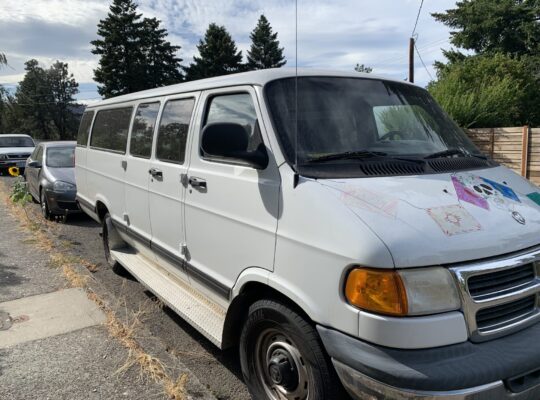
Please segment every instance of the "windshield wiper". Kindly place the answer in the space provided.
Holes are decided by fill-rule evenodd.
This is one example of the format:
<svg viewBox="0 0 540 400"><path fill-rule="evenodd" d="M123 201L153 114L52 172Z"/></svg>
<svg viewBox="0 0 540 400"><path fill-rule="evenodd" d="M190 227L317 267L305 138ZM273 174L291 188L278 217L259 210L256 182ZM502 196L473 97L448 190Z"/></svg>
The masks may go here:
<svg viewBox="0 0 540 400"><path fill-rule="evenodd" d="M488 157L482 155L470 153L468 153L462 150L454 148L450 149L449 149L437 152L424 157L424 159L430 159L441 158L450 157L456 155L468 157L474 157L486 160L487 158Z"/></svg>
<svg viewBox="0 0 540 400"><path fill-rule="evenodd" d="M383 157L387 156L387 153L375 151L361 150L359 151L350 151L337 153L333 153L322 156L307 159L306 162L311 163L325 162L328 161L346 159L363 159L372 158Z"/></svg>

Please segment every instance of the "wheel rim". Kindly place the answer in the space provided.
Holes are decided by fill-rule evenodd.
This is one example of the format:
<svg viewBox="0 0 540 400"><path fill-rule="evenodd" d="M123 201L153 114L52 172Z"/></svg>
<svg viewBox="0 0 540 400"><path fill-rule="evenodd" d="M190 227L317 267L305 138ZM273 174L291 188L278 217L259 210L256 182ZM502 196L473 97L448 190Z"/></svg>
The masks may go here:
<svg viewBox="0 0 540 400"><path fill-rule="evenodd" d="M255 350L256 365L258 377L263 386L268 398L272 400L309 400L308 369L300 352L294 343L289 337L279 330L275 329L267 329L258 338Z"/></svg>
<svg viewBox="0 0 540 400"><path fill-rule="evenodd" d="M41 197L41 208L42 214L46 219L48 216L48 209L45 196L44 196L42 192Z"/></svg>

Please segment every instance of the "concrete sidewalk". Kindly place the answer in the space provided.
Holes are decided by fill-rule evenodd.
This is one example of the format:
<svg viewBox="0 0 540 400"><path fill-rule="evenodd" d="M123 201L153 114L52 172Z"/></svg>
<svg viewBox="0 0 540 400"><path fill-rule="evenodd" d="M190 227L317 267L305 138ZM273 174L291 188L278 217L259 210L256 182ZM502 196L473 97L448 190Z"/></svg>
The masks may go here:
<svg viewBox="0 0 540 400"><path fill-rule="evenodd" d="M55 399L166 399L163 386L142 377L137 366L118 372L128 358L128 350L108 334L104 325L105 317L94 302L90 301L83 289L69 289L60 271L49 266L49 254L38 249L31 236L21 231L18 223L8 212L5 204L0 204L0 399Z"/></svg>

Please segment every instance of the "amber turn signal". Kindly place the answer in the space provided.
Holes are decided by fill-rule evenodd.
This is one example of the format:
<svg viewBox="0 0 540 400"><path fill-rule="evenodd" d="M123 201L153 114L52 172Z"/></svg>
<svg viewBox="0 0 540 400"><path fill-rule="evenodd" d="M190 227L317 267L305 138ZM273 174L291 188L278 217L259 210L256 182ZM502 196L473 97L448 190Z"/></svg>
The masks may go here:
<svg viewBox="0 0 540 400"><path fill-rule="evenodd" d="M359 268L351 271L348 276L346 284L345 292L347 300L353 305L364 310L376 313L400 316L405 316L408 312L407 294L402 280L400 276L396 271L390 270L380 270L365 268Z"/></svg>

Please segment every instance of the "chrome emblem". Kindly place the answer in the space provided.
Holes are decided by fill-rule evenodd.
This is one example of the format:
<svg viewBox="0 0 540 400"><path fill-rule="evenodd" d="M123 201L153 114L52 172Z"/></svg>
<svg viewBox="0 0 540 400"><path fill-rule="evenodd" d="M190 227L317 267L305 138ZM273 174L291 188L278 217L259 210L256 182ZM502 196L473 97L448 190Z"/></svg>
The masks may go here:
<svg viewBox="0 0 540 400"><path fill-rule="evenodd" d="M526 223L525 218L518 212L514 211L513 213L512 211L512 216L516 222L517 222L523 225Z"/></svg>

